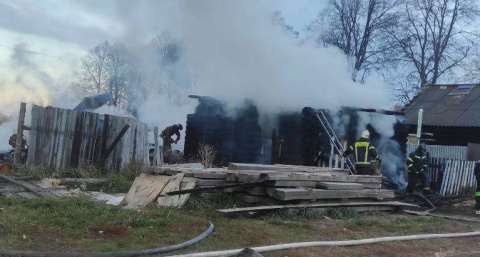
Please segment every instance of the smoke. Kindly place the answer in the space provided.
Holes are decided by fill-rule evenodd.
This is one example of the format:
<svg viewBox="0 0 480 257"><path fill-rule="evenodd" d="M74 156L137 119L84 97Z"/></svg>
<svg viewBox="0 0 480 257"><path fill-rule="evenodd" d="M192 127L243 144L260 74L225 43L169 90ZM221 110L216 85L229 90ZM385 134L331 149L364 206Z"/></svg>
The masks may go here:
<svg viewBox="0 0 480 257"><path fill-rule="evenodd" d="M404 175L405 163L405 156L402 152L400 146L396 141L391 138L394 136L394 126L397 121L397 116L385 115L377 113L358 112L359 120L357 127L357 138L359 138L362 131L367 130L367 125L371 125L379 135L380 137L378 142L376 142L378 154L382 161L381 167L382 175L391 179L395 183L401 187L405 187L406 183Z"/></svg>
<svg viewBox="0 0 480 257"><path fill-rule="evenodd" d="M176 104L163 95L157 94L151 94L138 110L139 114L139 119L151 127L158 126L159 128L159 133L165 128L174 124L182 124L185 129L186 127L186 117L188 113L193 113L196 105L192 103ZM184 142L184 137L183 135L177 145L172 145L173 150L183 150ZM154 141L153 134L150 134L148 139L152 144Z"/></svg>
<svg viewBox="0 0 480 257"><path fill-rule="evenodd" d="M196 100L186 98L190 94L213 96L227 101L233 110L246 99L252 99L262 112L275 113L300 110L305 106L337 110L342 106L385 108L390 103L389 89L379 78L371 77L364 85L351 81L349 60L342 52L335 48L318 47L312 42L301 42L284 31L281 26L275 26L272 17L277 7L273 1L236 1L232 0L216 1L212 0L198 1L129 1L103 2L85 0L65 3L89 14L79 16L84 20L89 20L87 27L81 27L75 22L63 23L58 32L45 26L45 31L34 30L38 35L49 35L57 39L75 43L75 33L56 35L68 31L67 25L72 23L72 28L81 32L78 36L79 45L92 47L93 38L99 43L112 38L125 45L138 60L138 68L146 76L138 90L140 97L137 104L139 119L151 126L157 125L162 128L177 123L185 123L187 113L192 113ZM0 89L14 104L0 103L3 113L10 115L14 113L20 101L45 105L70 106L83 98L81 93L72 91L68 86L74 77L54 78L26 54L26 45L20 45L11 58L16 75L0 74ZM167 49L167 57L174 53L175 58L163 58L160 62L152 55ZM155 47L149 46L158 35L164 40ZM91 27L94 34L86 39L85 30ZM51 24L59 21L50 16ZM23 31L33 32L26 27L20 27ZM102 21L95 27L92 21ZM345 122L340 117L339 124ZM62 96L70 93L69 97Z"/></svg>
<svg viewBox="0 0 480 257"><path fill-rule="evenodd" d="M271 2L257 1L255 5L245 1L180 1L181 20L175 31L184 44L186 61L195 71L198 86L197 91L201 94L227 99L231 103L238 103L246 98L253 99L260 109L275 112L293 110L297 111L306 105L321 108L337 109L341 106L379 107L388 105L389 99L388 91L385 85L377 79L372 79L363 85L352 82L349 75L349 64L347 58L335 48L318 48L311 44L301 44L294 38L289 36L279 28L273 26L271 18L275 9Z"/></svg>

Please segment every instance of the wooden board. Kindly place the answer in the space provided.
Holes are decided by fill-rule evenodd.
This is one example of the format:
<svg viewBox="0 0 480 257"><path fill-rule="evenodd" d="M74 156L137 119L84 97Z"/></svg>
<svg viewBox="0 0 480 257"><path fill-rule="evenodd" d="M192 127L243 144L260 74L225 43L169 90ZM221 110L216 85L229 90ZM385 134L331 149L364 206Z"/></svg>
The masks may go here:
<svg viewBox="0 0 480 257"><path fill-rule="evenodd" d="M200 187L211 186L221 186L227 184L232 184L231 182L223 180L205 179L198 179L196 185Z"/></svg>
<svg viewBox="0 0 480 257"><path fill-rule="evenodd" d="M228 170L278 170L287 169L287 168L275 166L276 165L267 165L259 164L241 163L229 163L228 168Z"/></svg>
<svg viewBox="0 0 480 257"><path fill-rule="evenodd" d="M157 200L158 207L159 206L166 206L177 207L179 203L180 199L180 195L167 196L166 193L168 192L181 190L180 189L181 182L184 177L184 173L179 173L171 178L169 182L165 187L159 196Z"/></svg>
<svg viewBox="0 0 480 257"><path fill-rule="evenodd" d="M390 190L375 189L353 190L327 190L321 189L299 188L270 188L266 190L270 196L283 201L291 200L312 199L335 199L344 198L348 199L353 198L394 198L394 193Z"/></svg>
<svg viewBox="0 0 480 257"><path fill-rule="evenodd" d="M193 178L184 177L181 184L180 189L181 190L186 190L195 188L197 181L197 179ZM183 194L179 196L177 207L182 207L187 201L190 195L191 194Z"/></svg>
<svg viewBox="0 0 480 257"><path fill-rule="evenodd" d="M318 182L317 185L317 187L322 189L337 190L360 190L364 189L364 185L357 183L351 183L333 182Z"/></svg>
<svg viewBox="0 0 480 257"><path fill-rule="evenodd" d="M281 209L309 208L327 208L342 207L365 206L385 206L408 207L419 207L416 205L395 201L386 201L384 202L345 202L310 204L283 205L260 206L239 208L223 209L217 210L218 212L225 213L243 212L258 211L272 210Z"/></svg>
<svg viewBox="0 0 480 257"><path fill-rule="evenodd" d="M310 173L269 173L267 174L263 174L261 179L268 180L292 180L307 181L330 182L340 182L363 183L382 183L382 176L354 175L346 175L332 174Z"/></svg>
<svg viewBox="0 0 480 257"><path fill-rule="evenodd" d="M276 187L307 187L316 188L319 182L313 181L306 181L286 180L279 180L277 181L267 181L266 184L267 186Z"/></svg>
<svg viewBox="0 0 480 257"><path fill-rule="evenodd" d="M154 201L155 199L168 183L171 178L167 176L158 176L152 175L142 174L135 179L129 191L125 197L124 200L128 207L126 208L135 208L139 206L147 204Z"/></svg>

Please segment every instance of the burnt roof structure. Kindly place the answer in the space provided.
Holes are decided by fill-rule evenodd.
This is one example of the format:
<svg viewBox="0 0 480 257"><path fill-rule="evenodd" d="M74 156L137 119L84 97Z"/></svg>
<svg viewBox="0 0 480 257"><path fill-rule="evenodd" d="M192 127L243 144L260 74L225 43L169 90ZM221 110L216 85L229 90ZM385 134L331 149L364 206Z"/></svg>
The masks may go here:
<svg viewBox="0 0 480 257"><path fill-rule="evenodd" d="M430 126L455 127L480 127L480 84L449 84L445 85L429 85L404 108L405 117L410 125L417 125L418 121L418 110L423 107L423 126Z"/></svg>

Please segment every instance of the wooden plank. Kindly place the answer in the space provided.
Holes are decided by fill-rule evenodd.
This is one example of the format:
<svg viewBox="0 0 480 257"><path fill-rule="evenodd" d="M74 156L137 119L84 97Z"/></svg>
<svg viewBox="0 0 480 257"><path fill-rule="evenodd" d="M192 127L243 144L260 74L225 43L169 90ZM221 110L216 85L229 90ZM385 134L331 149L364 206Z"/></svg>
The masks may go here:
<svg viewBox="0 0 480 257"><path fill-rule="evenodd" d="M184 176L183 172L178 174L176 175L172 177L172 178L162 191L159 196L157 200L158 207L159 206L166 206L177 207L180 199L179 200L179 195L167 195L168 192L176 191L180 190L180 188L181 182Z"/></svg>
<svg viewBox="0 0 480 257"><path fill-rule="evenodd" d="M181 184L180 189L181 190L187 190L195 188L197 181L197 179L193 178L184 177ZM190 195L191 194L183 194L179 196L177 207L182 207L187 201Z"/></svg>
<svg viewBox="0 0 480 257"><path fill-rule="evenodd" d="M44 126L45 108L41 107L38 108L37 123L37 128L36 147L35 154L34 158L35 158L34 162L34 166L42 166L42 156L43 150L42 152L42 147L44 144L44 137L45 139L44 133L45 135Z"/></svg>
<svg viewBox="0 0 480 257"><path fill-rule="evenodd" d="M38 108L40 108L36 105L32 105L31 116L31 123L30 136L28 140L29 146L29 153L27 157L27 166L30 167L34 166L35 162L36 147L37 131L38 130L37 123Z"/></svg>
<svg viewBox="0 0 480 257"><path fill-rule="evenodd" d="M158 144L159 146L158 137L158 126L156 126L155 125L153 134L154 136L154 153L153 162L153 166L162 166L162 164L159 153Z"/></svg>
<svg viewBox="0 0 480 257"><path fill-rule="evenodd" d="M352 183L332 182L318 182L317 187L324 189L333 190L360 190L364 189L364 185L357 183Z"/></svg>
<svg viewBox="0 0 480 257"><path fill-rule="evenodd" d="M17 166L21 164L21 154L22 148L23 134L25 117L26 107L26 103L22 102L20 105L20 109L18 122L17 126L16 143L14 150L14 166Z"/></svg>
<svg viewBox="0 0 480 257"><path fill-rule="evenodd" d="M279 180L277 181L267 181L266 184L267 186L278 187L307 187L316 188L319 182L313 181L305 181L285 180Z"/></svg>
<svg viewBox="0 0 480 257"><path fill-rule="evenodd" d="M419 206L411 204L395 201L386 201L384 202L346 202L324 203L301 204L289 205L279 205L265 206L245 207L241 208L221 209L216 211L223 213L247 212L254 211L260 211L282 209L287 209L310 208L329 208L342 207L365 206L387 206L410 207L419 207Z"/></svg>
<svg viewBox="0 0 480 257"><path fill-rule="evenodd" d="M378 183L357 183L363 185L364 188L367 189L380 189L382 188L382 184Z"/></svg>
<svg viewBox="0 0 480 257"><path fill-rule="evenodd" d="M325 190L321 189L287 188L275 188L267 190L269 195L277 199L286 201L290 200L313 199L327 199L350 198L394 198L394 193L390 190L373 189L355 190Z"/></svg>
<svg viewBox="0 0 480 257"><path fill-rule="evenodd" d="M156 176L149 175L147 178L151 176L153 181L151 185L152 188L154 188L143 200L140 205L145 205L154 201L157 197L164 189L171 179L171 177L165 176Z"/></svg>
<svg viewBox="0 0 480 257"><path fill-rule="evenodd" d="M221 185L231 184L231 182L223 180L222 180L198 179L196 184L198 185L196 186L223 186Z"/></svg>
<svg viewBox="0 0 480 257"><path fill-rule="evenodd" d="M288 169L288 168L276 166L274 165L254 164L244 163L229 163L228 168L228 170L283 170Z"/></svg>
<svg viewBox="0 0 480 257"><path fill-rule="evenodd" d="M145 174L142 174L136 178L135 179L127 194L124 199L124 201L128 204L133 203L135 195L141 192L141 191L148 190L147 186L151 184L151 180L145 177Z"/></svg>
<svg viewBox="0 0 480 257"><path fill-rule="evenodd" d="M202 192L213 191L222 190L228 188L243 188L256 186L260 185L264 185L264 182L257 182L253 183L242 183L228 184L220 186L213 187L209 187L199 188L198 185L196 189L185 190L173 191L166 194L170 195L177 195L189 193L197 193Z"/></svg>
<svg viewBox="0 0 480 257"><path fill-rule="evenodd" d="M41 195L36 191L34 186L27 183L23 181L17 181L12 178L5 176L0 174L0 179L2 179L6 181L21 187L25 189L26 191L39 195Z"/></svg>
<svg viewBox="0 0 480 257"><path fill-rule="evenodd" d="M307 181L330 182L340 182L363 183L382 183L382 176L354 175L345 175L331 174L309 173L311 174L303 173L268 173L266 174L262 174L261 179L268 180L294 180Z"/></svg>
<svg viewBox="0 0 480 257"><path fill-rule="evenodd" d="M123 200L127 203L127 208L135 208L139 206L147 204L154 201L155 199L165 187L171 178L167 176L157 176L145 174L140 174L134 181L129 191Z"/></svg>

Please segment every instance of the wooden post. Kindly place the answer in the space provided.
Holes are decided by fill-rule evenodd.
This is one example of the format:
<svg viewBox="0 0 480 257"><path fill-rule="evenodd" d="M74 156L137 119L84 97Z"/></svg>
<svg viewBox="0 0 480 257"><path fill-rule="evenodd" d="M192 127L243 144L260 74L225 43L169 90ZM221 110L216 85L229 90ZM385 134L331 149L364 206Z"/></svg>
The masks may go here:
<svg viewBox="0 0 480 257"><path fill-rule="evenodd" d="M18 122L16 139L16 143L14 151L14 166L17 166L21 164L21 159L22 145L23 137L24 123L26 108L26 103L22 102L20 106L20 110Z"/></svg>
<svg viewBox="0 0 480 257"><path fill-rule="evenodd" d="M153 162L153 166L158 166L158 165L160 162L158 147L158 126L155 126L154 129L154 133L153 131L154 137L154 153Z"/></svg>

